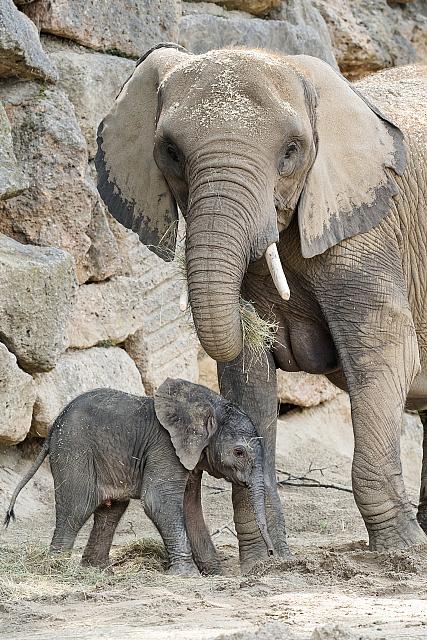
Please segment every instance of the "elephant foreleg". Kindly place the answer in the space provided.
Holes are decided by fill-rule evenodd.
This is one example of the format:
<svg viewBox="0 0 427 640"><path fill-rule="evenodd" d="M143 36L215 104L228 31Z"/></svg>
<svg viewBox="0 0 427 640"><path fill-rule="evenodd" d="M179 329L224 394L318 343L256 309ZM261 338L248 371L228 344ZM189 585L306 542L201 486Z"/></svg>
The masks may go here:
<svg viewBox="0 0 427 640"><path fill-rule="evenodd" d="M342 364L350 394L354 435L354 452L352 470L353 491L357 505L364 519L369 536L370 549L379 551L400 548L423 543L425 539L405 490L400 457L400 435L404 409L408 392L419 367L418 348L413 322L404 297L393 283L388 283L384 275L377 282L358 280L355 275L352 283L348 285L346 299L329 299L326 314ZM332 283L331 290L336 291L341 294L337 283ZM352 324L347 323L349 316L353 318Z"/></svg>
<svg viewBox="0 0 427 640"><path fill-rule="evenodd" d="M192 551L185 524L184 511L184 495L189 473L182 468L175 468L165 465L165 460L159 457L158 461L154 459L145 467L141 498L145 512L157 528L163 540L170 561L169 574L188 576L200 574L193 560Z"/></svg>
<svg viewBox="0 0 427 640"><path fill-rule="evenodd" d="M421 476L420 496L417 516L417 520L424 531L427 535L427 410L419 411L420 418L423 425L424 434L423 441L423 456Z"/></svg>
<svg viewBox="0 0 427 640"><path fill-rule="evenodd" d="M249 415L263 440L264 446L264 470L266 485L266 495L265 499L268 529L277 555L282 556L289 554L286 538L285 523L281 504L277 489L275 463L277 408L277 388L275 364L270 353L266 353L258 362L251 361L250 355L243 354L231 363L218 364L218 377L220 389L223 396L237 404ZM243 487L233 486L232 494L235 525L239 543L239 553L242 570L246 570L261 559L268 559L267 550L257 525L247 489Z"/></svg>

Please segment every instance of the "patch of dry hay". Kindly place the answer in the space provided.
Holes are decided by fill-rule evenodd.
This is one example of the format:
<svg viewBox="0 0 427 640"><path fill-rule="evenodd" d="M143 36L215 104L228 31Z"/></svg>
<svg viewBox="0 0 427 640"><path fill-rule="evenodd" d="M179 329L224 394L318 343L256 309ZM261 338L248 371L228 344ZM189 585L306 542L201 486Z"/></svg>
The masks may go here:
<svg viewBox="0 0 427 640"><path fill-rule="evenodd" d="M112 567L130 575L133 575L143 570L163 572L168 566L168 557L163 543L150 539L132 541L116 551L112 560Z"/></svg>
<svg viewBox="0 0 427 640"><path fill-rule="evenodd" d="M86 595L104 588L126 587L131 588L136 581L152 572L163 572L167 565L167 555L162 543L149 539L135 541L116 550L112 555L111 567L115 570L113 574L110 568L103 570L96 568L88 568L80 566L80 555L50 554L47 546L33 543L19 547L0 547L0 603L27 600L57 599L78 593Z"/></svg>

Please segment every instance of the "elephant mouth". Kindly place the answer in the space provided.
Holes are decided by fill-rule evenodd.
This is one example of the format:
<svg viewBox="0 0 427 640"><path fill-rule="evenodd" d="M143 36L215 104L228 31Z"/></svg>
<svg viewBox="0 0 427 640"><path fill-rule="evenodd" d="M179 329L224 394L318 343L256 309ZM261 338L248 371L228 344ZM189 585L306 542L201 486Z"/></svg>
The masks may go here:
<svg viewBox="0 0 427 640"><path fill-rule="evenodd" d="M284 300L289 300L290 296L290 290L278 252L276 243L272 243L266 248L264 255L274 284L280 296ZM181 291L179 299L179 305L180 311L184 312L188 309L189 303L188 283L186 273L182 283Z"/></svg>

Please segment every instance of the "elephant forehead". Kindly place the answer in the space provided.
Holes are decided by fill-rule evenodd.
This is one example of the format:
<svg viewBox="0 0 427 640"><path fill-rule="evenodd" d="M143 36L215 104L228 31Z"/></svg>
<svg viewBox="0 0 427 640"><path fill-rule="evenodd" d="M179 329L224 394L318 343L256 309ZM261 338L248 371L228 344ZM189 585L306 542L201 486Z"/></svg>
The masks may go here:
<svg viewBox="0 0 427 640"><path fill-rule="evenodd" d="M170 116L195 123L203 129L216 124L221 125L230 123L235 127L248 130L249 135L254 135L262 129L272 125L275 112L279 121L283 120L285 115L297 118L297 113L283 94L279 96L273 79L274 74L266 56L249 52L231 51L215 51L201 56L196 56L180 65L164 78L160 88L166 99Z"/></svg>

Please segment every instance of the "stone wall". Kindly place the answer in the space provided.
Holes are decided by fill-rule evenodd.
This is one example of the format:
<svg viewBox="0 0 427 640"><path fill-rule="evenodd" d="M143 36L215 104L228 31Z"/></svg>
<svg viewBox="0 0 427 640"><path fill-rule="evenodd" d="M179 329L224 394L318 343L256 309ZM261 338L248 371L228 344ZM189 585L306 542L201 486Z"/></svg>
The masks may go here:
<svg viewBox="0 0 427 640"><path fill-rule="evenodd" d="M423 0L396 1L388 0L313 0L327 24L331 37L334 53L342 73L350 79L355 79L384 68L403 65L415 62L427 63L427 2Z"/></svg>
<svg viewBox="0 0 427 640"><path fill-rule="evenodd" d="M172 0L125 2L33 2L17 6L10 0L0 1L0 443L13 444L23 440L29 433L44 437L52 421L64 405L81 392L100 386L109 386L133 393L151 393L168 374L198 381L197 340L187 317L179 311L179 286L176 266L164 263L108 215L97 193L93 167L98 123L110 108L118 91L134 68L134 58L159 40L177 40L181 4Z"/></svg>
<svg viewBox="0 0 427 640"><path fill-rule="evenodd" d="M96 146L96 129L142 52L160 41L176 41L198 54L216 47L239 45L266 48L285 53L306 53L320 57L353 78L379 68L427 58L427 13L423 0L403 4L369 0L220 0L216 3L165 0L0 0L0 443L14 444L24 439L28 433L44 436L51 421L65 403L81 392L99 386L110 386L136 393L152 393L167 374L198 380L197 342L187 317L179 312L177 267L162 262L108 215L96 191L93 163ZM281 401L312 404L331 396L332 390L323 382L300 378L280 391ZM315 383L315 395L306 390Z"/></svg>

